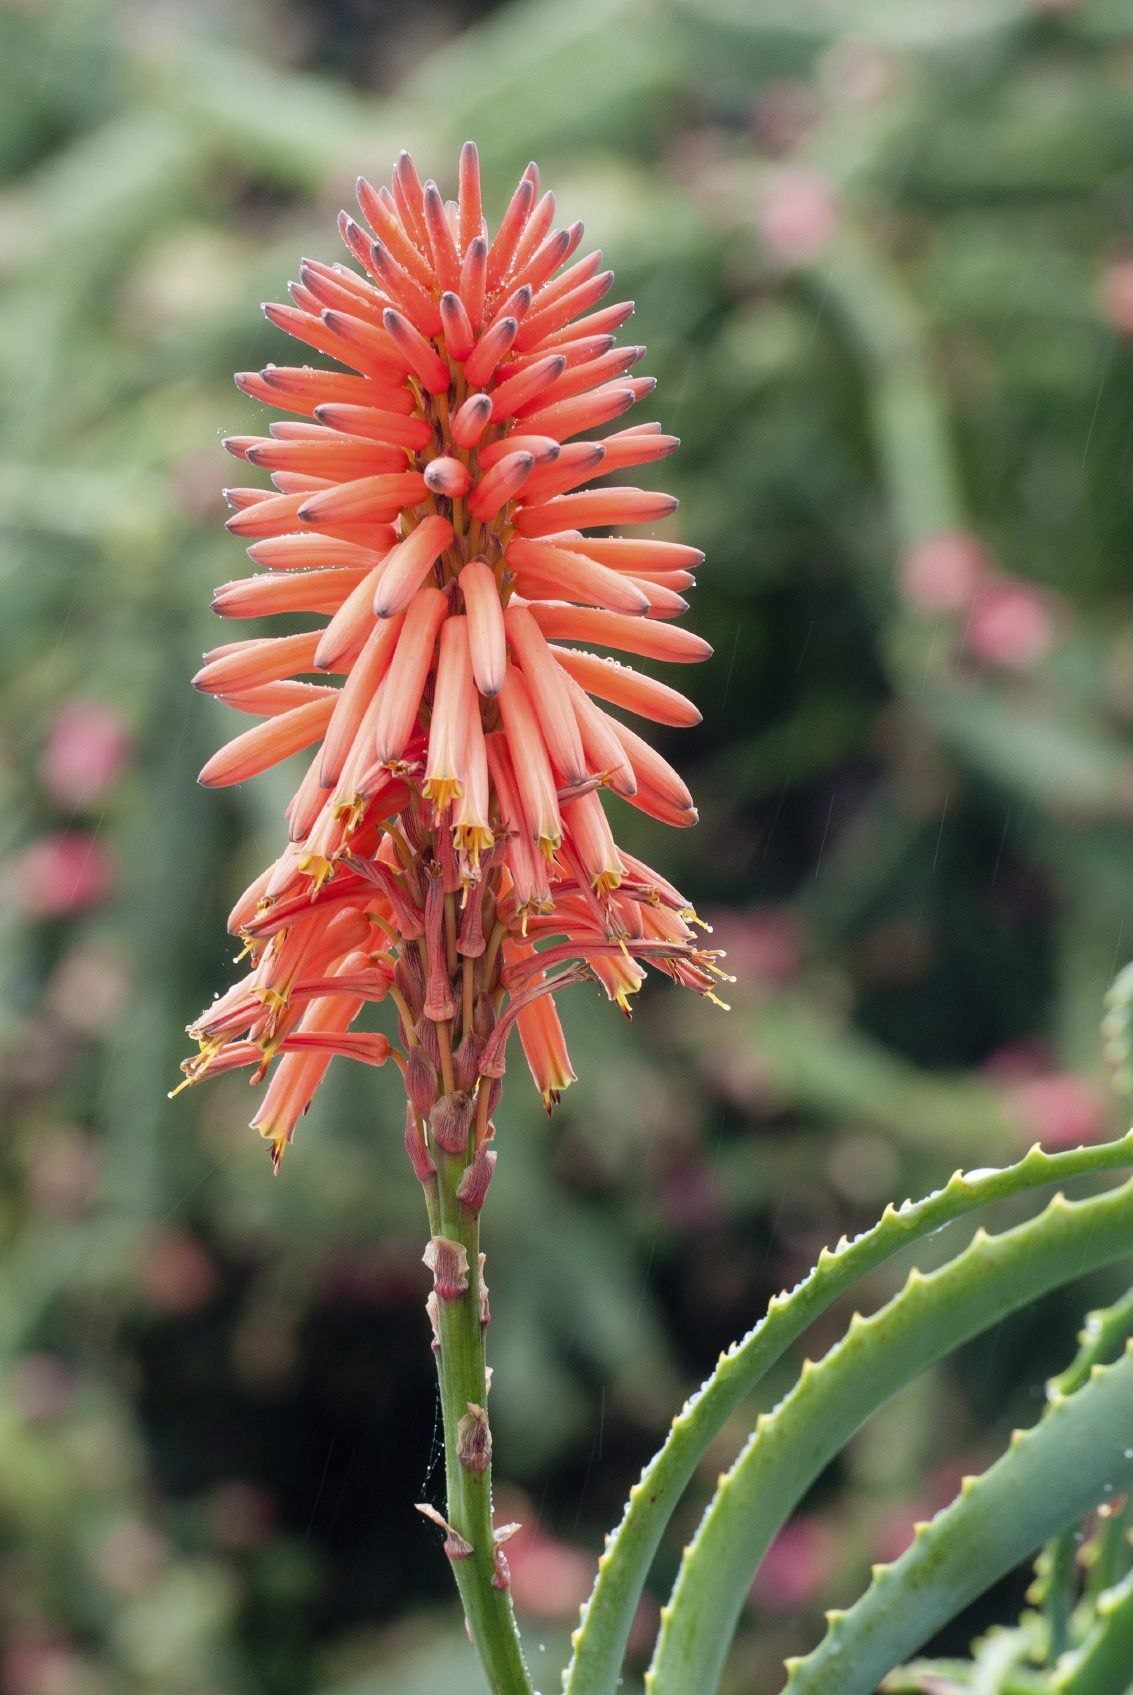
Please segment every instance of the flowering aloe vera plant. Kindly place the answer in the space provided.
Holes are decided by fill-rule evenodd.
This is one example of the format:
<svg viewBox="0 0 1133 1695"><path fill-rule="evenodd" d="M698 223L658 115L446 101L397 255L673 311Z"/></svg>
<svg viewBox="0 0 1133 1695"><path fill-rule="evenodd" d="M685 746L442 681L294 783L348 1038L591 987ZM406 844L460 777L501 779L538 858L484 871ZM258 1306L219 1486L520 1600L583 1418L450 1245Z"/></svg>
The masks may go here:
<svg viewBox="0 0 1133 1695"><path fill-rule="evenodd" d="M405 1147L425 1196L431 1319L445 1433L447 1510L421 1509L438 1524L490 1690L516 1695L532 1690L511 1608L505 1543L514 1527L493 1522L486 1330L491 1318L478 1227L496 1161L494 1118L513 1032L549 1110L574 1076L554 1003L558 991L587 979L627 1011L650 965L712 999L725 972L689 904L665 878L616 845L604 793L678 827L696 823L691 796L675 770L605 705L671 726L698 721L684 694L590 647L682 664L706 657L707 644L675 624L700 553L676 541L606 533L667 518L671 496L595 480L669 456L678 443L654 422L607 430L654 386L629 374L644 350L615 344L632 304L602 305L613 279L596 252L577 257L583 226L559 227L534 165L524 173L494 234L483 219L477 150L467 144L452 202L402 154L388 189L358 184L362 222L343 212L339 228L355 265L303 261L291 304L265 307L270 320L338 366L274 366L236 379L248 395L293 416L225 444L275 485L232 489L230 526L263 571L220 588L214 609L231 619L281 613L326 620L300 633L228 643L208 655L195 684L258 720L205 765L205 785L240 783L290 755L314 750L287 810L288 842L231 913L251 969L191 1026L200 1050L184 1067L188 1083L241 1066L268 1084L254 1119L277 1167L334 1056L399 1067L406 1087ZM1045 1627L1021 1626L1014 1666L1036 1681L992 1686L1120 1693L1133 1675L1133 1607L1125 1519L1113 1504L1133 1475L1133 1303L1099 1317L1041 1421L950 1506L784 1676L794 1695L867 1695L971 1598L1050 1539L1035 1585ZM686 1550L646 1679L652 1695L707 1695L717 1687L754 1569L812 1481L863 1421L919 1371L1037 1295L1123 1256L1133 1244L1133 1184L1071 1203L1057 1197L1032 1221L970 1245L848 1331L755 1426ZM613 1695L654 1554L709 1445L812 1321L891 1255L983 1204L1054 1182L1133 1164L1133 1137L1110 1146L1027 1158L1009 1169L961 1174L925 1201L889 1210L874 1230L837 1246L734 1347L680 1412L607 1543L564 1676L566 1695ZM1077 1610L1066 1534L1106 1500L1105 1582ZM965 1688L966 1670L910 1666L891 1688ZM368 1003L390 1003L387 1032L353 1028Z"/></svg>

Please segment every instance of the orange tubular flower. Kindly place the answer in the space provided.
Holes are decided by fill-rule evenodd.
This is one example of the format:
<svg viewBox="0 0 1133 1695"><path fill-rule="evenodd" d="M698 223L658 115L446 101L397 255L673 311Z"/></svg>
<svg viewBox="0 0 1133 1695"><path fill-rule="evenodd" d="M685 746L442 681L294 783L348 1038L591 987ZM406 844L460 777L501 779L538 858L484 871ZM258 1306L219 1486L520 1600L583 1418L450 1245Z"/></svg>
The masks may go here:
<svg viewBox="0 0 1133 1695"><path fill-rule="evenodd" d="M229 642L207 655L195 686L260 720L211 758L200 777L210 787L242 782L292 754L312 750L290 807L284 853L238 902L232 921L252 962L248 974L190 1027L201 1049L184 1067L188 1081L243 1065L257 1082L279 1058L256 1119L277 1164L333 1055L398 1063L406 1076L415 1169L428 1183L435 1156L464 1146L484 1186L491 1168L483 1153L513 1031L549 1109L574 1076L554 1003L556 989L589 976L626 1010L649 965L708 996L723 973L695 938L693 910L667 881L616 847L601 790L676 826L697 820L687 788L667 763L605 706L668 725L693 725L700 715L679 691L589 647L684 665L707 656L707 643L674 625L701 554L675 541L586 534L592 527L652 526L675 510L673 497L624 484L623 473L671 454L678 442L651 422L593 436L653 390L652 380L627 374L644 350L614 343L633 306L601 304L613 281L597 253L575 258L583 228L553 229L554 205L529 166L493 237L482 216L476 148L462 152L458 200L446 202L401 156L389 191L358 183L362 223L343 212L339 231L359 267L304 261L289 304L264 308L271 321L342 368L272 366L236 377L248 396L296 416L225 444L275 486L229 490L230 528L262 571L218 589L213 608L227 619L286 613L321 621L301 634ZM397 1013L390 1037L350 1030L365 1005L389 998Z"/></svg>

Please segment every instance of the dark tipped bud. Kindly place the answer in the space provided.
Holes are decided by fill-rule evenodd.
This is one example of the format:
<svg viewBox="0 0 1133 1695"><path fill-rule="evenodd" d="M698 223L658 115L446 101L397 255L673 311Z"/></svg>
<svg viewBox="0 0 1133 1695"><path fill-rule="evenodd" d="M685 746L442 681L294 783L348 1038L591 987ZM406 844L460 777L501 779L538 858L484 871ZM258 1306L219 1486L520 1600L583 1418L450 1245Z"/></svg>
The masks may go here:
<svg viewBox="0 0 1133 1695"><path fill-rule="evenodd" d="M482 1475L490 1468L492 1454L492 1439L488 1418L484 1408L468 1401L468 1412L459 1422L457 1432L457 1456L462 1468Z"/></svg>
<svg viewBox="0 0 1133 1695"><path fill-rule="evenodd" d="M437 1101L430 1114L430 1126L434 1145L449 1154L463 1154L467 1148L473 1110L473 1102L470 1096L461 1089L443 1096Z"/></svg>

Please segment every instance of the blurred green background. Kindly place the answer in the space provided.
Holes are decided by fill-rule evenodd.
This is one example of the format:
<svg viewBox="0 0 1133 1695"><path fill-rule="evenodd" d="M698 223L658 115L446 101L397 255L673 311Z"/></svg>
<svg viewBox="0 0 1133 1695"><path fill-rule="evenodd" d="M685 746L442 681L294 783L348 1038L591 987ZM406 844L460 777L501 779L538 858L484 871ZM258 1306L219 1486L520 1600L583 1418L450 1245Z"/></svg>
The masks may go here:
<svg viewBox="0 0 1133 1695"><path fill-rule="evenodd" d="M518 1071L500 1118L501 1163L486 1220L501 1512L528 1526L512 1545L516 1595L546 1695L605 1529L685 1391L825 1244L963 1165L1105 1136L1124 1126L1099 1049L1102 995L1133 949L1133 12L1127 0L511 0L10 0L0 7L0 459L3 1139L0 1143L0 1688L9 1695L450 1695L477 1685L437 1544L412 1503L440 1497L419 1194L401 1153L397 1080L337 1065L275 1183L237 1079L168 1100L189 1019L231 975L227 906L278 844L291 773L218 796L197 789L194 774L233 721L187 686L202 651L227 637L207 611L213 585L246 569L218 493L235 475L219 437L257 427L229 372L287 355L256 303L281 298L302 254L338 258L334 219L360 170L379 182L402 145L451 192L460 141L479 142L496 215L529 156L614 267L659 386L655 414L685 442L663 479L683 500L673 532L707 550L691 619L717 653L690 682L705 723L664 746L689 774L703 822L680 836L623 809L618 830L711 915L738 977L731 1016L658 987L628 1026L591 990L566 1009L579 1080L548 1125ZM728 1690L772 1690L782 1655L815 1637L820 1604L843 1599L1039 1402L1096 1287L1048 1302L932 1374L862 1433L778 1542L753 1591ZM743 1439L737 1422L674 1527L655 1574L661 1597L716 1471ZM1020 1579L966 1620L949 1645L1020 1604Z"/></svg>

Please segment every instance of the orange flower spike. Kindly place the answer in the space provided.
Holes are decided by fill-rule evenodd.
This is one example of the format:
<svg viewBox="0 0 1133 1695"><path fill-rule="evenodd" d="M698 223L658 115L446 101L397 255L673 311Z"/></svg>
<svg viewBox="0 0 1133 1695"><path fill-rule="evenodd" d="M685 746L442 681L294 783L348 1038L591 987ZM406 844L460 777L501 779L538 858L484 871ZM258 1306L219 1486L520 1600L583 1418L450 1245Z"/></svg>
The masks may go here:
<svg viewBox="0 0 1133 1695"><path fill-rule="evenodd" d="M415 1120L457 1087L477 1126L466 1147L483 1152L513 1027L548 1106L573 1077L551 995L590 974L626 1009L648 966L708 994L718 973L689 930L683 897L617 848L601 789L678 827L696 821L689 790L667 762L599 702L674 726L697 722L696 708L667 684L586 650L592 647L683 665L708 656L707 643L675 626L701 554L677 541L588 534L589 528L658 523L676 508L671 496L595 480L667 457L678 443L653 422L592 436L654 390L653 378L628 376L643 349L614 342L633 303L603 303L613 280L599 253L579 254L582 224L555 227L556 201L528 168L494 233L485 226L478 152L465 146L453 203L402 154L388 189L358 181L360 217L338 220L350 264L304 259L289 303L264 308L272 324L346 368L271 365L236 379L246 394L293 415L226 445L275 486L229 490L230 524L264 574L224 584L213 603L222 616L307 615L324 626L295 635L224 644L205 657L197 686L261 721L220 751L201 774L208 785L241 781L292 753L314 749L285 812L290 843L236 903L231 920L252 948L254 971L200 1021L205 1050L187 1075L279 1062L257 1121L279 1154L334 1056L380 1064L389 1039L350 1028L362 1005L392 990ZM437 1182L466 1143L455 1133L421 1164L422 1181Z"/></svg>

